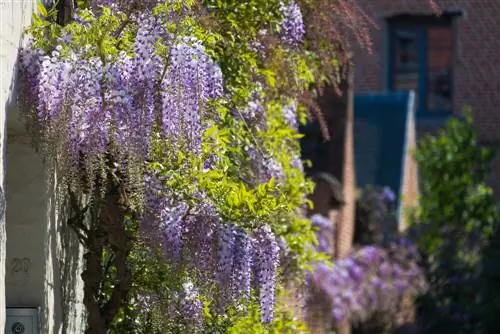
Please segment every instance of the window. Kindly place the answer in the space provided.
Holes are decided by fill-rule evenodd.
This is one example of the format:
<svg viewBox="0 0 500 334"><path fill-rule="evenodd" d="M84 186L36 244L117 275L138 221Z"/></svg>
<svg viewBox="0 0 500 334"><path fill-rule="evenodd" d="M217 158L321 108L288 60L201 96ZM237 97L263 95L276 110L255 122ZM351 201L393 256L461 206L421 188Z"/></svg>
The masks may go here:
<svg viewBox="0 0 500 334"><path fill-rule="evenodd" d="M440 114L448 114L452 112L453 104L452 87L453 42L452 15L444 15L439 17L429 16L416 16L402 15L388 19L389 27L389 69L388 88L393 91L406 90L414 90L417 96L416 103L417 113Z"/></svg>

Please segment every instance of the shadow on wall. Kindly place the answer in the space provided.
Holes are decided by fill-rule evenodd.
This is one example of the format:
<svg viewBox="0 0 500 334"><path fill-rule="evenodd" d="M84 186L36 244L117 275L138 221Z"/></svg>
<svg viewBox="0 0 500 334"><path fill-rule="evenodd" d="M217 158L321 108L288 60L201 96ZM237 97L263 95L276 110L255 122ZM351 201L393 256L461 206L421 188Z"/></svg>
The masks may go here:
<svg viewBox="0 0 500 334"><path fill-rule="evenodd" d="M63 260L60 267L59 272L61 278L62 300L63 307L62 310L62 333L75 333L82 332L86 324L85 309L83 303L83 281L80 276L83 271L84 262L83 259L84 250L78 239L76 234L67 224L67 217L69 217L69 211L65 205L66 209L61 211L59 221L60 231L57 233L61 236L62 242L60 247L61 257Z"/></svg>

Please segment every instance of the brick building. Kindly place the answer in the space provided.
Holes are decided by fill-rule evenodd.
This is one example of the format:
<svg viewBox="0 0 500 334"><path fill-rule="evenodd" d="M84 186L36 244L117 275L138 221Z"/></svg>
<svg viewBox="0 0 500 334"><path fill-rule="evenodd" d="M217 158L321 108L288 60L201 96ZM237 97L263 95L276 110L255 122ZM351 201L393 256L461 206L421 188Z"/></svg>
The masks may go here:
<svg viewBox="0 0 500 334"><path fill-rule="evenodd" d="M435 130L444 124L450 115L458 115L467 107L471 107L480 140L485 144L496 142L500 139L500 133L497 129L500 124L500 63L497 56L500 45L500 0L434 0L443 12L437 17L427 0L357 0L358 4L372 19L377 26L372 29L373 50L371 54L363 50L356 50L354 55L355 65L355 91L360 92L373 92L407 90L414 90L417 94L416 123L418 135ZM496 159L492 184L498 194L500 190L500 159Z"/></svg>

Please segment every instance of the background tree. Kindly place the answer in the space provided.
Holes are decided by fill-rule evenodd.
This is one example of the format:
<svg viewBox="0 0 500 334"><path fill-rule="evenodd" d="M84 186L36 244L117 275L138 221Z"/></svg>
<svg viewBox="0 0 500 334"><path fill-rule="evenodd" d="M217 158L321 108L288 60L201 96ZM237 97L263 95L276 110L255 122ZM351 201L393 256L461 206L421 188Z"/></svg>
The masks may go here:
<svg viewBox="0 0 500 334"><path fill-rule="evenodd" d="M481 329L480 312L481 270L479 263L484 248L488 243L498 221L498 211L492 190L485 183L494 153L493 149L479 146L471 117L467 115L464 119L452 119L445 128L436 136L428 136L419 143L416 155L422 182L421 187L421 194L417 216L418 222L413 225L413 232L426 260L430 291L419 299L420 313L420 321L426 332L455 333L466 333L477 332Z"/></svg>

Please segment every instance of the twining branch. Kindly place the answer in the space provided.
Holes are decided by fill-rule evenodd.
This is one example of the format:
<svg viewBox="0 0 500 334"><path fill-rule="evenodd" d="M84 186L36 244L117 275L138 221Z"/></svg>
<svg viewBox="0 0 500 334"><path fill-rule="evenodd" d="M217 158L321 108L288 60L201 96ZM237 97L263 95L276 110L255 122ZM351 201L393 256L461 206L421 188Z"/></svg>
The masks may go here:
<svg viewBox="0 0 500 334"><path fill-rule="evenodd" d="M122 204L122 197L120 193L120 186L118 182L110 182L104 195L97 195L88 205L82 206L73 192L69 190L69 200L73 215L68 221L68 225L74 229L86 251L84 255L85 267L82 277L84 283L84 301L88 314L87 334L105 334L111 326L114 318L122 306L132 285L132 273L127 260L133 245L133 241L127 232L125 222L125 217L127 213L126 205ZM111 291L107 297L102 298L104 286L112 286ZM103 262L103 251L110 251L107 263ZM113 275L109 274L113 268Z"/></svg>
<svg viewBox="0 0 500 334"><path fill-rule="evenodd" d="M67 224L74 230L78 237L81 244L85 245L88 241L89 230L85 224L85 218L90 206L91 205L86 205L82 208L81 208L78 200L72 190L68 189L69 202L71 211L74 213L73 216L68 219Z"/></svg>

